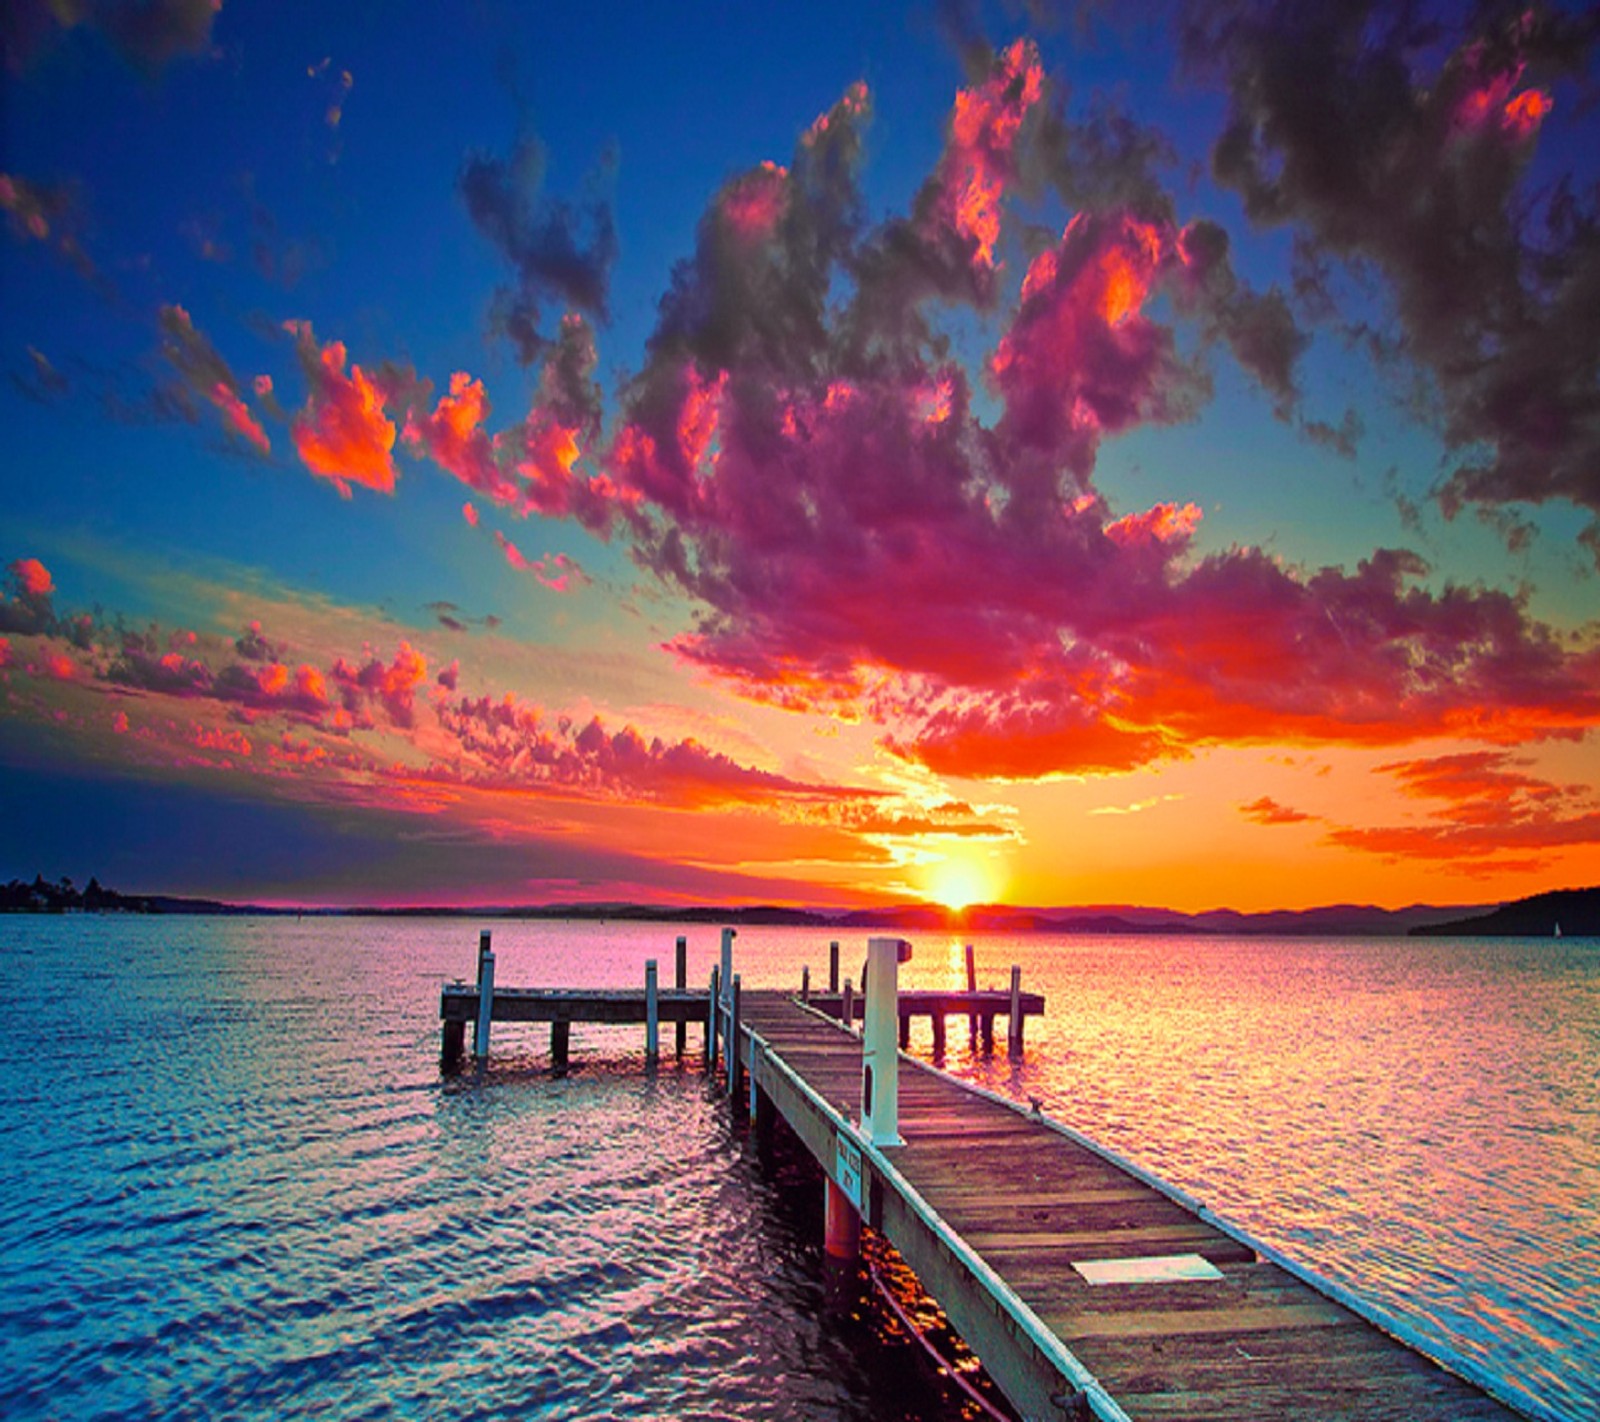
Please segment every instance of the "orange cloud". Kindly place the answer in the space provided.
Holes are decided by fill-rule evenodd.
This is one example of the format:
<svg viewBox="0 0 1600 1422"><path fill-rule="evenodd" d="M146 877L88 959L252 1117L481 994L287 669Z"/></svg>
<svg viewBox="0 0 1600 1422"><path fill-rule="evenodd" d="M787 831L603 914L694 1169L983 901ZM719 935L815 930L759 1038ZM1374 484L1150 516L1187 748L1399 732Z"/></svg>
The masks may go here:
<svg viewBox="0 0 1600 1422"><path fill-rule="evenodd" d="M28 598L44 598L56 591L52 576L48 570L37 558L24 558L11 563L11 569L21 595Z"/></svg>
<svg viewBox="0 0 1600 1422"><path fill-rule="evenodd" d="M299 355L309 387L307 403L292 425L291 435L302 460L313 473L330 480L343 498L351 498L351 483L387 493L393 493L397 476L391 457L397 429L384 413L387 396L381 384L355 364L345 375L346 347L336 340L318 349L310 322L288 322L285 328L296 337Z"/></svg>

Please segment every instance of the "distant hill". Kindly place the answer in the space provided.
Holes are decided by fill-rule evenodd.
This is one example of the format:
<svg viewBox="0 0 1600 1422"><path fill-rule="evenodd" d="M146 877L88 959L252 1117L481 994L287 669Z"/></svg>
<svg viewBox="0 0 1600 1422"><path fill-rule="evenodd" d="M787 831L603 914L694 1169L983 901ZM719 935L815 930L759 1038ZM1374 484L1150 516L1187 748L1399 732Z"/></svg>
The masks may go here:
<svg viewBox="0 0 1600 1422"><path fill-rule="evenodd" d="M1558 927L1564 936L1600 936L1600 886L1549 892L1506 904L1482 915L1455 919L1447 922L1414 927L1409 932L1419 936L1492 936L1553 937Z"/></svg>

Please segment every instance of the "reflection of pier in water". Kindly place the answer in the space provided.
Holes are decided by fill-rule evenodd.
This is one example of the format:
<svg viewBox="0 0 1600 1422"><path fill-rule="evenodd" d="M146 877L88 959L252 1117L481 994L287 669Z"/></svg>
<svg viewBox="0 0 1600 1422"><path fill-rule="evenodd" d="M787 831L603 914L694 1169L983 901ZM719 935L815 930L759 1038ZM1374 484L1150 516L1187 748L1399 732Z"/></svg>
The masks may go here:
<svg viewBox="0 0 1600 1422"><path fill-rule="evenodd" d="M870 940L868 993L795 994L743 990L732 970L732 930L724 930L721 962L707 991L684 988L684 940L679 940L675 988L658 989L652 962L644 991L523 990L495 987L487 933L480 947L480 984L446 986L441 999L446 1069L459 1065L470 1022L479 1059L487 1056L490 1021L551 1022L553 1061L565 1063L572 1021L644 1023L647 1057L658 1055L660 1023L676 1023L679 1055L687 1022L705 1023L704 1059L761 1134L784 1124L826 1174L828 1251L849 1256L863 1221L896 1247L1022 1417L1133 1422L1139 1419L1484 1422L1519 1415L1429 1357L1392 1322L1379 1327L1361 1302L1210 1215L1204 1206L1057 1123L900 1053L912 1013L930 1015L939 1049L946 1015L968 1016L974 1039L992 1042L994 1016L1009 1015L1011 1049L1020 1051L1024 1018L1043 1011L1042 998L1022 992L1014 969L1010 992L896 992L897 965L910 946L886 937Z"/></svg>

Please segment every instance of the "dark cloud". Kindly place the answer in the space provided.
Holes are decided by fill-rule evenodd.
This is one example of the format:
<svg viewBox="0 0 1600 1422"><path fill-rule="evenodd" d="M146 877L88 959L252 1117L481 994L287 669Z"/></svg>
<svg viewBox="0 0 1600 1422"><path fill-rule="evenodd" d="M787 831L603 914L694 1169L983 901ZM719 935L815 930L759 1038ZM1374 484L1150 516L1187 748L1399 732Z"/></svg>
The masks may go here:
<svg viewBox="0 0 1600 1422"><path fill-rule="evenodd" d="M536 361L548 341L540 330L542 305L552 297L600 319L607 315L610 272L619 250L610 200L593 195L579 205L543 193L547 161L544 145L532 135L519 139L508 159L479 154L466 159L457 185L474 226L496 247L514 270L515 284L498 292L491 316L496 329L510 339L524 365Z"/></svg>
<svg viewBox="0 0 1600 1422"><path fill-rule="evenodd" d="M1304 291L1326 293L1329 260L1378 272L1393 297L1399 332L1385 342L1390 352L1417 364L1431 382L1440 426L1456 461L1437 493L1447 515L1464 506L1563 499L1600 514L1600 222L1600 192L1567 174L1533 184L1531 161L1547 127L1593 98L1600 12L1567 13L1547 4L1483 4L1444 20L1423 8L1366 1L1333 5L1197 3L1185 9L1184 44L1191 66L1225 81L1231 109L1213 153L1214 175L1241 195L1252 221L1296 229Z"/></svg>
<svg viewBox="0 0 1600 1422"><path fill-rule="evenodd" d="M210 50L212 27L222 7L221 0L8 0L0 26L0 36L10 69L19 70L60 32L81 27L99 32L130 65L151 76L179 57L204 55Z"/></svg>

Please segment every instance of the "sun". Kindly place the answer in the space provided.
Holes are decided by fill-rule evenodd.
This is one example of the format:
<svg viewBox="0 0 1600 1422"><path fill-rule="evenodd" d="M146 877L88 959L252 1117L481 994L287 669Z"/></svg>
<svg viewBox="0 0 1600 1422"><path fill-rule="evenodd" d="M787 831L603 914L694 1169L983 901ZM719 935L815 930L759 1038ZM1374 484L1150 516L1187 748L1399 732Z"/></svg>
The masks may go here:
<svg viewBox="0 0 1600 1422"><path fill-rule="evenodd" d="M953 911L959 911L976 904L992 901L995 887L994 879L989 867L974 857L946 858L926 866L922 873L924 897Z"/></svg>

